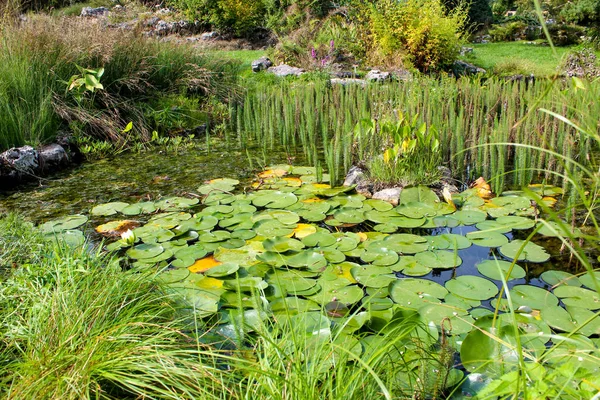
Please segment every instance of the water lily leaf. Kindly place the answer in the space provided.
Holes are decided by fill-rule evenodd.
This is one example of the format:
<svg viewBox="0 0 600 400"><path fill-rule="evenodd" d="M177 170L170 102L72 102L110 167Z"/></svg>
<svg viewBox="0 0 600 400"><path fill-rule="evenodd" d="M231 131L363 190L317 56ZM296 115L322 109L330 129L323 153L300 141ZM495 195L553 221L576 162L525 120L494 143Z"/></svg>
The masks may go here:
<svg viewBox="0 0 600 400"><path fill-rule="evenodd" d="M224 281L223 286L225 289L238 291L245 292L252 292L255 290L263 290L268 287L268 283L260 277L247 276L247 277L240 278L229 280Z"/></svg>
<svg viewBox="0 0 600 400"><path fill-rule="evenodd" d="M313 189L314 187L313 193L319 196L330 197L334 197L354 190L354 186L344 186L332 188L328 185L323 185L313 184Z"/></svg>
<svg viewBox="0 0 600 400"><path fill-rule="evenodd" d="M206 195L213 192L230 192L234 190L236 185L240 183L238 180L226 178L222 178L220 179L214 179L209 181L204 185L200 186L198 189L199 193Z"/></svg>
<svg viewBox="0 0 600 400"><path fill-rule="evenodd" d="M234 249L218 248L214 253L214 257L218 260L225 263L230 262L236 263L241 266L250 266L257 263L257 255L261 254L264 250L262 242L256 241L251 241L242 247Z"/></svg>
<svg viewBox="0 0 600 400"><path fill-rule="evenodd" d="M340 263L345 261L346 257L344 253L332 247L327 247L325 248L314 248L314 250L324 255L328 262L334 264Z"/></svg>
<svg viewBox="0 0 600 400"><path fill-rule="evenodd" d="M532 309L539 310L551 306L557 306L559 302L558 298L554 295L546 290L534 286L524 285L515 285L510 291L511 298L514 308L516 309L522 306L530 307ZM508 309L506 299L502 299L500 305L500 309L504 311ZM496 308L496 300L492 300L492 306Z"/></svg>
<svg viewBox="0 0 600 400"><path fill-rule="evenodd" d="M51 233L46 234L46 236L51 237L60 242L66 243L65 244L70 247L75 248L82 246L85 242L85 237L82 231L78 230L64 230L59 232Z"/></svg>
<svg viewBox="0 0 600 400"><path fill-rule="evenodd" d="M570 314L572 319L575 323L580 328L578 332L585 336L600 335L600 317L596 315L597 311L595 312L584 308L571 306L567 306L566 309Z"/></svg>
<svg viewBox="0 0 600 400"><path fill-rule="evenodd" d="M400 195L400 204L419 203L429 204L431 205L439 202L439 198L431 189L426 186L418 186L416 187L404 188Z"/></svg>
<svg viewBox="0 0 600 400"><path fill-rule="evenodd" d="M341 208L336 210L333 215L336 220L344 224L358 224L364 222L365 220L364 212L362 210L353 208Z"/></svg>
<svg viewBox="0 0 600 400"><path fill-rule="evenodd" d="M309 311L316 311L321 310L322 306L313 301L303 299L293 296L275 300L271 302L271 309L273 313L278 314L284 313L284 315L293 315Z"/></svg>
<svg viewBox="0 0 600 400"><path fill-rule="evenodd" d="M414 218L418 219L426 217L433 217L437 215L437 212L435 207L437 203L428 203L412 202L410 203L404 203L395 208L395 211L399 214L409 218Z"/></svg>
<svg viewBox="0 0 600 400"><path fill-rule="evenodd" d="M267 239L263 242L263 246L266 251L268 251L280 253L284 253L288 251L299 251L305 247L304 243L298 240L285 237L276 237L271 239Z"/></svg>
<svg viewBox="0 0 600 400"><path fill-rule="evenodd" d="M391 269L396 272L400 272L408 276L422 276L426 275L432 271L432 268L422 263L414 256L401 256L398 262L390 266Z"/></svg>
<svg viewBox="0 0 600 400"><path fill-rule="evenodd" d="M433 250L442 250L446 249L451 250L460 250L468 248L472 245L471 241L464 236L456 234L451 234L447 233L442 235L430 236L426 236L429 246Z"/></svg>
<svg viewBox="0 0 600 400"><path fill-rule="evenodd" d="M326 267L327 261L323 254L312 250L305 250L286 258L286 265L295 268L306 268L312 271L318 271Z"/></svg>
<svg viewBox="0 0 600 400"><path fill-rule="evenodd" d="M167 285L170 285L182 282L186 280L189 277L190 273L187 269L172 269L163 272L158 276L158 280L162 282Z"/></svg>
<svg viewBox="0 0 600 400"><path fill-rule="evenodd" d="M369 199L364 201L364 204L369 206L373 209L377 211L382 211L382 212L391 210L394 208L393 205L385 201L377 199Z"/></svg>
<svg viewBox="0 0 600 400"><path fill-rule="evenodd" d="M254 226L254 222L252 218L254 214L252 213L237 213L239 214L234 214L229 218L221 219L219 222L219 226L230 231L241 230L250 230Z"/></svg>
<svg viewBox="0 0 600 400"><path fill-rule="evenodd" d="M325 305L334 302L338 302L348 307L357 303L362 299L364 294L362 288L355 285L348 285L341 287L329 286L321 289L321 291L314 295L307 298L316 302L317 303Z"/></svg>
<svg viewBox="0 0 600 400"><path fill-rule="evenodd" d="M460 225L460 221L454 218L450 215L441 215L443 216L438 216L431 218L427 218L425 223L420 227L425 228L431 228L429 229L444 227L452 228Z"/></svg>
<svg viewBox="0 0 600 400"><path fill-rule="evenodd" d="M473 244L484 247L500 247L505 245L509 243L508 238L504 235L500 233L492 231L475 231L467 233L466 238L470 240Z"/></svg>
<svg viewBox="0 0 600 400"><path fill-rule="evenodd" d="M447 289L435 282L429 280L416 278L402 278L392 283L389 288L390 298L396 303L404 307L412 309L418 309L429 304L438 304L448 293Z"/></svg>
<svg viewBox="0 0 600 400"><path fill-rule="evenodd" d="M285 236L293 234L296 224L288 225L284 225L279 221L275 219L267 219L256 222L253 228L258 235L266 237Z"/></svg>
<svg viewBox="0 0 600 400"><path fill-rule="evenodd" d="M76 214L78 215L72 215L56 219L45 223L40 226L41 231L44 233L60 232L77 228L86 223L88 220L87 216Z"/></svg>
<svg viewBox="0 0 600 400"><path fill-rule="evenodd" d="M593 275L592 275L588 272L584 274L579 277L580 282L585 286L593 290L596 290L596 286L594 282L594 277L596 282L600 285L600 271L593 271Z"/></svg>
<svg viewBox="0 0 600 400"><path fill-rule="evenodd" d="M486 260L477 264L478 271L484 276L491 279L501 281L503 276L507 282L508 281L525 278L526 274L525 270L517 264L513 265L509 262L502 260L493 260ZM508 275L509 270L511 270L510 275Z"/></svg>
<svg viewBox="0 0 600 400"><path fill-rule="evenodd" d="M128 220L121 220L119 221L114 221L104 224L100 225L96 227L96 231L104 236L110 237L119 236L128 230L134 229L140 226L140 224L138 221Z"/></svg>
<svg viewBox="0 0 600 400"><path fill-rule="evenodd" d="M315 233L308 236L302 239L302 243L308 247L326 247L334 245L336 242L336 237L330 233L324 230L320 230Z"/></svg>
<svg viewBox="0 0 600 400"><path fill-rule="evenodd" d="M394 233L398 230L398 226L390 224L378 224L374 226L373 225L373 229L378 232L387 233Z"/></svg>
<svg viewBox="0 0 600 400"><path fill-rule="evenodd" d="M415 254L427 250L429 246L426 238L417 235L409 234L394 234L386 237L384 241L387 248L402 254Z"/></svg>
<svg viewBox="0 0 600 400"><path fill-rule="evenodd" d="M176 293L179 300L181 301L194 311L200 318L205 317L217 313L220 296L216 294L195 288L184 287L186 288L179 288Z"/></svg>
<svg viewBox="0 0 600 400"><path fill-rule="evenodd" d="M421 264L434 269L447 269L457 267L462 264L462 259L454 252L440 250L430 251L421 252L415 255L415 259Z"/></svg>
<svg viewBox="0 0 600 400"><path fill-rule="evenodd" d="M591 310L595 310L600 309L600 296L595 292L591 290L579 287L567 286L559 286L554 289L554 295L560 298L563 303L567 306L579 307Z"/></svg>
<svg viewBox="0 0 600 400"><path fill-rule="evenodd" d="M230 204L236 201L236 196L232 194L218 191L214 191L209 194L203 199L203 204L208 205L218 205L222 204L225 205Z"/></svg>
<svg viewBox="0 0 600 400"><path fill-rule="evenodd" d="M370 263L377 266L386 266L391 265L397 262L399 257L395 251L391 249L386 247L385 241L374 241L370 242L364 253L362 253L360 257L362 261Z"/></svg>
<svg viewBox="0 0 600 400"><path fill-rule="evenodd" d="M490 281L480 277L467 275L463 275L446 282L445 287L452 293L468 299L480 300L486 300L498 294L499 291L496 285Z"/></svg>
<svg viewBox="0 0 600 400"><path fill-rule="evenodd" d="M176 250L174 254L176 258L192 258L196 260L200 259L206 256L207 252L205 248L200 244L199 243L189 246Z"/></svg>
<svg viewBox="0 0 600 400"><path fill-rule="evenodd" d="M120 202L110 202L112 203L107 203L95 206L91 209L91 214L95 216L108 216L115 215L129 205L128 203Z"/></svg>
<svg viewBox="0 0 600 400"><path fill-rule="evenodd" d="M370 312L373 311L378 311L387 310L391 308L394 304L392 300L387 297L365 296L361 301L362 306Z"/></svg>
<svg viewBox="0 0 600 400"><path fill-rule="evenodd" d="M233 274L239 270L239 265L232 263L224 263L213 267L205 271L204 274L209 277L217 278L222 277Z"/></svg>
<svg viewBox="0 0 600 400"><path fill-rule="evenodd" d="M253 198L252 202L254 206L260 207L264 207L272 209L282 209L296 203L299 199L293 193L278 191L265 190L265 191L258 192L257 196Z"/></svg>
<svg viewBox="0 0 600 400"><path fill-rule="evenodd" d="M580 281L576 276L565 271L551 270L550 271L546 271L540 275L540 279L546 283L551 286L561 286L563 285L579 287L582 285Z"/></svg>
<svg viewBox="0 0 600 400"><path fill-rule="evenodd" d="M294 230L294 236L298 239L303 240L304 238L317 232L317 228L316 226L312 224L308 224L300 223L301 224L297 224L297 226Z"/></svg>
<svg viewBox="0 0 600 400"><path fill-rule="evenodd" d="M342 282L341 279L348 281L348 284L357 283L351 272L351 268L358 267L361 265L355 263L349 262L343 262L341 263L333 264L329 265L325 271L324 270L321 276L321 280L334 281L338 282L338 283ZM322 284L323 287L327 287L329 284Z"/></svg>
<svg viewBox="0 0 600 400"><path fill-rule="evenodd" d="M181 222L175 229L178 232L185 232L190 230L199 231L211 230L214 227L220 222L216 217L208 215L198 215L193 218Z"/></svg>
<svg viewBox="0 0 600 400"><path fill-rule="evenodd" d="M434 323L440 331L442 327L449 331L448 333L454 335L467 334L472 328L472 324L475 322L473 318L469 316L466 310L447 304L431 304L420 308L418 312L425 324Z"/></svg>
<svg viewBox="0 0 600 400"><path fill-rule="evenodd" d="M218 266L222 264L221 262L217 260L212 256L208 256L203 258L196 261L190 266L188 268L189 271L193 273L203 273L210 269Z"/></svg>
<svg viewBox="0 0 600 400"><path fill-rule="evenodd" d="M186 221L192 218L191 214L182 212L170 212L158 214L152 217L148 222L149 225L157 226L163 228L167 229L171 229L179 225L184 221Z"/></svg>
<svg viewBox="0 0 600 400"><path fill-rule="evenodd" d="M174 211L189 208L199 203L199 199L195 198L191 199L183 197L168 197L170 198L163 199L155 203L156 208L166 211Z"/></svg>
<svg viewBox="0 0 600 400"><path fill-rule="evenodd" d="M213 231L204 233L199 236L199 238L200 242L207 243L212 243L221 242L227 240L231 238L231 233L227 231L217 230L219 231Z"/></svg>
<svg viewBox="0 0 600 400"><path fill-rule="evenodd" d="M127 251L127 255L131 258L138 260L148 259L155 257L165 251L162 245L156 244L141 244L132 248Z"/></svg>
<svg viewBox="0 0 600 400"><path fill-rule="evenodd" d="M333 234L336 239L336 243L331 247L334 247L341 252L345 252L350 251L356 248L360 242L360 239L356 233L348 232L344 234L339 233Z"/></svg>
<svg viewBox="0 0 600 400"><path fill-rule="evenodd" d="M531 242L526 242L522 240L513 240L513 241L500 247L499 251L504 256L514 260L538 263L544 262L549 260L550 256L543 247Z"/></svg>
<svg viewBox="0 0 600 400"><path fill-rule="evenodd" d="M487 220L476 224L476 228L480 231L487 232L501 233L499 234L507 233L511 232L512 229L510 225L508 225L497 222L497 220ZM488 246L483 246L486 247Z"/></svg>
<svg viewBox="0 0 600 400"><path fill-rule="evenodd" d="M256 232L252 231L254 230L241 229L231 232L231 238L234 239L250 240L256 237Z"/></svg>
<svg viewBox="0 0 600 400"><path fill-rule="evenodd" d="M529 208L531 207L531 203L529 199L525 197L521 196L502 196L491 199L491 203L495 205L503 208L507 210L512 214L518 210Z"/></svg>
<svg viewBox="0 0 600 400"><path fill-rule="evenodd" d="M352 194L354 195L337 196L330 199L338 203L343 208L353 208L358 209L363 208L363 201L366 200L366 197L360 194Z"/></svg>
<svg viewBox="0 0 600 400"><path fill-rule="evenodd" d="M556 330L566 332L570 332L576 329L577 325L575 321L569 313L563 308L559 306L549 306L540 310L540 317L551 327Z"/></svg>
<svg viewBox="0 0 600 400"><path fill-rule="evenodd" d="M142 202L131 204L124 208L120 210L121 213L128 216L133 216L143 214L150 214L155 212L156 208L155 203L151 201Z"/></svg>
<svg viewBox="0 0 600 400"><path fill-rule="evenodd" d="M450 293L444 297L444 303L450 305L457 307L461 309L468 310L472 308L481 306L481 300L468 299L464 297L451 293Z"/></svg>
<svg viewBox="0 0 600 400"><path fill-rule="evenodd" d="M484 212L476 210L469 210L463 209L458 211L451 216L457 220L464 225L473 225L485 221L488 215Z"/></svg>
<svg viewBox="0 0 600 400"><path fill-rule="evenodd" d="M497 223L511 227L511 229L516 230L524 230L533 228L535 225L535 221L529 218L518 216L501 216L496 219Z"/></svg>
<svg viewBox="0 0 600 400"><path fill-rule="evenodd" d="M352 268L351 272L355 280L360 284L364 286L377 288L386 287L392 282L397 280L396 276L392 274L392 270L388 267L371 265L364 265L362 266Z"/></svg>
<svg viewBox="0 0 600 400"><path fill-rule="evenodd" d="M581 236L582 234L581 230L577 228L573 229L568 225L570 224L563 223L562 226L558 223L554 221L549 221L543 220L538 223L538 227L541 225L537 233L544 236L551 237L560 237L558 236L572 237L576 238Z"/></svg>

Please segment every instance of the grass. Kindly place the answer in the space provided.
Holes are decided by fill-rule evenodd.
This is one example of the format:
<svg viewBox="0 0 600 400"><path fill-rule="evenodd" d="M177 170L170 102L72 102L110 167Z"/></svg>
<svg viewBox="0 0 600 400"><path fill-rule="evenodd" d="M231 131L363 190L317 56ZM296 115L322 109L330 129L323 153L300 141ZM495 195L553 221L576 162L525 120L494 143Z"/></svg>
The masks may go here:
<svg viewBox="0 0 600 400"><path fill-rule="evenodd" d="M235 61L240 63L240 69L242 77L248 77L252 75L251 66L253 61L261 57L266 55L266 51L262 50L220 50L216 51L208 52L216 57Z"/></svg>
<svg viewBox="0 0 600 400"><path fill-rule="evenodd" d="M465 60L487 70L488 72L502 76L519 74L528 75L532 74L537 77L551 77L557 73L557 69L568 53L577 48L573 46L565 47L555 47L557 55L555 56L550 46L536 45L528 44L524 41L506 42L479 44L468 45L474 49L474 51L462 57Z"/></svg>

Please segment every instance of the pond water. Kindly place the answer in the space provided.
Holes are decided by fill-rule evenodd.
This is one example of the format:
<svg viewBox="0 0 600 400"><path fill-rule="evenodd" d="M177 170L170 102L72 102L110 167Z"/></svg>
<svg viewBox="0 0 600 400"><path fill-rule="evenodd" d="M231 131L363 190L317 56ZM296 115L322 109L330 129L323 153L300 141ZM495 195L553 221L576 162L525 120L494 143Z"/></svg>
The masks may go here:
<svg viewBox="0 0 600 400"><path fill-rule="evenodd" d="M486 321L502 284L498 274L499 268L513 268L510 261L517 260L507 285L515 304L535 313L519 314L524 332L549 335L552 327L557 333L590 317L589 312L600 308L600 301L591 290L593 279L573 276L585 270L559 251L562 242L548 234L535 234L531 244L524 245L537 222L531 201L517 193L484 201L476 189L468 189L445 204L428 187L405 189L398 208L377 200L369 200L347 189L329 187L314 168L284 165L293 159L301 165L302 157L277 150L264 154L256 147L241 151L214 144L210 149L196 148L174 153L153 152L123 155L110 159L87 163L44 180L41 185L28 185L0 196L0 207L6 211L17 211L50 233L55 232L75 242L83 239L81 228L96 242L102 237L94 229L105 223L104 231L116 231L107 247L122 254L132 268L166 268L160 275L201 317L225 322L216 331L226 336L237 334L232 325L242 311L244 319L264 318L249 296L259 291L274 315L292 310L318 326L339 322L341 316L361 328L375 329L375 320L389 321L397 310L431 320L439 327L444 319L451 319L457 342L473 340L472 322ZM584 335L592 336L600 334L600 319L595 317ZM533 352L543 348L549 341L538 339L529 343ZM279 165L263 172L250 166L249 156L255 166ZM136 235L117 240L130 227ZM541 275L552 269L561 273ZM120 224L126 219L140 222ZM473 369L481 366L471 359Z"/></svg>

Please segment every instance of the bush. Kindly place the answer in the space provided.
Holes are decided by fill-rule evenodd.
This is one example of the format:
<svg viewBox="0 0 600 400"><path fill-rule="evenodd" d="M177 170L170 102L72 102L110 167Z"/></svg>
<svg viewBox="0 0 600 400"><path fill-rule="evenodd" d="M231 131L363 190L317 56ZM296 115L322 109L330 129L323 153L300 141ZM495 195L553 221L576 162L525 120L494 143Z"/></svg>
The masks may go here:
<svg viewBox="0 0 600 400"><path fill-rule="evenodd" d="M370 16L370 29L372 41L371 46L375 53L381 55L385 59L393 59L406 53L415 67L422 71L434 71L443 69L450 66L456 58L462 42L462 31L466 22L467 14L464 8L458 7L449 13L445 13L445 8L439 0L428 1L420 0L409 0L401 2L393 0L385 0L372 4Z"/></svg>
<svg viewBox="0 0 600 400"><path fill-rule="evenodd" d="M499 25L494 25L492 29L489 30L489 34L493 42L512 41L518 40L525 39L528 26L526 23L519 21L513 21L505 24Z"/></svg>
<svg viewBox="0 0 600 400"><path fill-rule="evenodd" d="M581 37L585 35L585 29L576 25L559 24L554 24L547 27L554 45L559 46L567 46L579 43L581 41Z"/></svg>

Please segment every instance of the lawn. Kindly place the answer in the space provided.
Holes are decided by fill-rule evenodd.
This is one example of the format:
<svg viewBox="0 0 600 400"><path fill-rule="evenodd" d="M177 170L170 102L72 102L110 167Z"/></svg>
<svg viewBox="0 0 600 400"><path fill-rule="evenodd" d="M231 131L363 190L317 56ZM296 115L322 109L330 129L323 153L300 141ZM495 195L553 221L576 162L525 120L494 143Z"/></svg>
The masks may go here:
<svg viewBox="0 0 600 400"><path fill-rule="evenodd" d="M490 72L500 75L506 75L523 74L527 75L532 74L536 76L549 76L555 74L559 65L569 52L577 48L575 47L555 47L556 55L550 46L527 44L528 42L522 41L520 42L507 42L480 44L474 44L470 46L474 49L474 52L466 55L462 59L485 69Z"/></svg>

